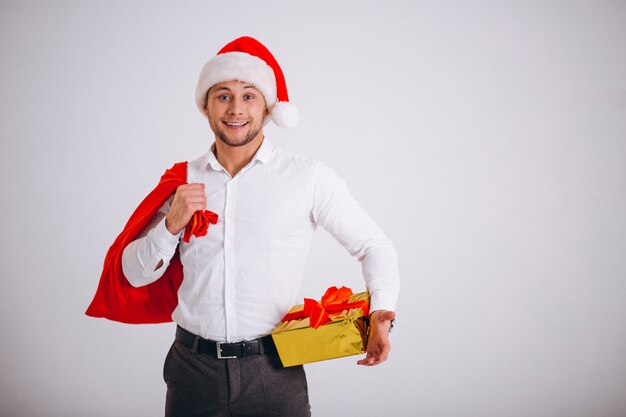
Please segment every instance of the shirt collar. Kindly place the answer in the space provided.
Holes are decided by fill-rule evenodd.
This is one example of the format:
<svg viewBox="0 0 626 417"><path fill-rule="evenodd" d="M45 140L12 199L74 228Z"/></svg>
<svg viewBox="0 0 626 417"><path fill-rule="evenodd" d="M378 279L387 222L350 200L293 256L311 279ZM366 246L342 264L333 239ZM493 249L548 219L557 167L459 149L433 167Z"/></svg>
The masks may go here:
<svg viewBox="0 0 626 417"><path fill-rule="evenodd" d="M265 138L264 139L261 145L252 160L257 160L263 163L267 163L270 160L274 153L275 148L269 139Z"/></svg>
<svg viewBox="0 0 626 417"><path fill-rule="evenodd" d="M258 161L262 163L267 163L271 159L273 155L275 150L274 146L268 138L264 138L263 142L253 157L251 163ZM205 156L204 161L204 166L208 167L209 166L214 170L222 170L224 169L219 162L214 154L215 144L214 142Z"/></svg>

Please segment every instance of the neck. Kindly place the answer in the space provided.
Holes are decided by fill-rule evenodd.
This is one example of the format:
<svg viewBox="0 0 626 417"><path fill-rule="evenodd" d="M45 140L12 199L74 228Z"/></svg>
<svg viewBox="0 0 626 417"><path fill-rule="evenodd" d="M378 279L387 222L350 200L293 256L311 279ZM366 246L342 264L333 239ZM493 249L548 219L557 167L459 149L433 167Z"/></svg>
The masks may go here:
<svg viewBox="0 0 626 417"><path fill-rule="evenodd" d="M255 139L243 146L231 146L226 144L216 137L215 142L214 154L221 165L230 175L232 177L236 176L239 171L247 165L248 165L262 144L264 137L261 133Z"/></svg>

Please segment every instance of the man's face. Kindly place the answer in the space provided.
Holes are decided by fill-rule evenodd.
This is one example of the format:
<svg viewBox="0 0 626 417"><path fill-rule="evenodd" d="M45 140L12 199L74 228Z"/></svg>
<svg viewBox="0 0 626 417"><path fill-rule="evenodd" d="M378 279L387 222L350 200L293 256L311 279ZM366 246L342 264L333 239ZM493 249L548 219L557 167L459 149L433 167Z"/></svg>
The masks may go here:
<svg viewBox="0 0 626 417"><path fill-rule="evenodd" d="M263 95L251 84L238 81L229 81L216 84L209 89L205 109L210 125L217 139L221 140L224 144L235 147L246 145L257 137L262 137L263 120L268 113Z"/></svg>

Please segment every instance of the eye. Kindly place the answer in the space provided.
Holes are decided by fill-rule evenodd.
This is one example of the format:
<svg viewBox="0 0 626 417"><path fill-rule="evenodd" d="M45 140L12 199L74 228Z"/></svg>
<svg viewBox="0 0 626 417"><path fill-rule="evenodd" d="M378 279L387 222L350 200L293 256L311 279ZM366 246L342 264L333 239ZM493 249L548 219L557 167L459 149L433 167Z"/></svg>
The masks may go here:
<svg viewBox="0 0 626 417"><path fill-rule="evenodd" d="M250 100L254 99L254 95L250 94L246 94L245 96L244 94L244 99L246 100Z"/></svg>
<svg viewBox="0 0 626 417"><path fill-rule="evenodd" d="M229 100L229 96L227 94L223 94L218 96L218 100L224 101Z"/></svg>

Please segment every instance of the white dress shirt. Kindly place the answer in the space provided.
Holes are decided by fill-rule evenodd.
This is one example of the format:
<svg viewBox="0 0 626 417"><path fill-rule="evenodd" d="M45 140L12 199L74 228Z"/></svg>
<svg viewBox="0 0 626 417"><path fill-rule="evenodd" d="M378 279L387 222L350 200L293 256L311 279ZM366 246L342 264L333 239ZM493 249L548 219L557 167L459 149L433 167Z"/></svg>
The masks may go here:
<svg viewBox="0 0 626 417"><path fill-rule="evenodd" d="M207 197L207 209L220 215L218 223L209 227L207 235L185 243L166 229L164 216L168 213L172 196L160 209L155 217L138 238L125 248L122 261L124 274L133 286L143 286L155 281L163 274L178 245L183 266L184 279L178 293L178 305L171 318L183 328L202 337L216 341L234 342L253 339L269 334L293 305L302 301L297 299L312 239L317 225L321 226L361 262L366 286L371 295L371 312L380 309L395 310L399 287L397 256L392 244L350 194L345 184L334 171L322 164L278 149L265 139L251 162L233 177L222 167L211 150L201 157L188 163L187 183L204 183ZM164 265L154 270L162 259Z"/></svg>

